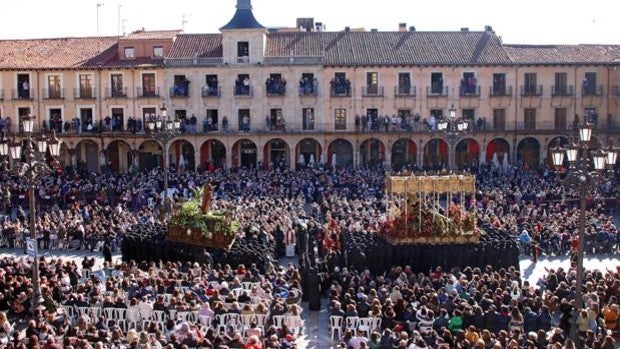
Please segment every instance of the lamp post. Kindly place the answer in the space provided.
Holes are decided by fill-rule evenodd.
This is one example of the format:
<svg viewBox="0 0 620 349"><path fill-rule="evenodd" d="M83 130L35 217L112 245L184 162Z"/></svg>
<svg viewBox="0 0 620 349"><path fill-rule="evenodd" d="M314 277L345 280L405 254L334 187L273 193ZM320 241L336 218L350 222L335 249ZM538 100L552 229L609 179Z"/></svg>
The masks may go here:
<svg viewBox="0 0 620 349"><path fill-rule="evenodd" d="M147 121L147 127L150 131L149 135L153 140L162 145L163 149L164 194L164 203L167 198L168 192L168 150L169 144L178 134L180 127L180 121L176 118L172 119L168 117L167 110L165 104L160 108L161 116Z"/></svg>
<svg viewBox="0 0 620 349"><path fill-rule="evenodd" d="M576 274L575 317L579 314L583 306L583 289L584 269L583 260L584 254L586 199L587 194L596 190L597 186L606 179L605 170L612 170L616 163L617 153L611 140L607 152L600 147L597 149L591 148L590 141L592 133L592 126L584 123L579 129L579 144L570 143L566 149L556 147L551 150L552 161L556 171L560 172L566 156L568 167L565 177L559 181L564 185L576 186L579 194L580 205L578 235L578 243L576 263ZM571 337L575 343L579 343L577 321L573 321L571 329Z"/></svg>
<svg viewBox="0 0 620 349"><path fill-rule="evenodd" d="M35 188L40 177L51 172L56 159L59 155L60 149L60 143L54 132L49 140L43 133L33 140L33 130L35 118L31 115L22 119L22 126L26 136L26 144L23 150L22 143L14 138L10 144L4 135L0 141L0 156L6 159L10 155L11 161L4 160L5 167L10 169L13 174L25 180L28 185L29 203L29 231L31 238L36 237L36 219ZM39 271L38 262L35 256L33 263L32 271L33 292L31 304L33 313L41 302L41 292L39 280ZM45 156L48 149L52 159L51 165L47 165ZM32 146L36 142L36 149Z"/></svg>
<svg viewBox="0 0 620 349"><path fill-rule="evenodd" d="M445 133L445 137L448 142L450 146L449 159L449 169L452 170L452 167L455 162L455 147L457 143L462 137L463 135L467 133L469 128L469 124L467 120L462 117L458 118L456 116L456 110L453 104L449 110L449 118L441 120L437 125L438 130Z"/></svg>

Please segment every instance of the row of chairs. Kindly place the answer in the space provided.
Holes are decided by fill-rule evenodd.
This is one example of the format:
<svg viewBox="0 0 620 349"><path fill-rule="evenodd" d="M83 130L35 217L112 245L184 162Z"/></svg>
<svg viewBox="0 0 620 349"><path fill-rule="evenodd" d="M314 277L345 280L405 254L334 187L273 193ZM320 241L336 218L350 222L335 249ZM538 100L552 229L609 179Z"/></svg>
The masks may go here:
<svg viewBox="0 0 620 349"><path fill-rule="evenodd" d="M336 339L340 339L343 334L343 330L349 330L353 332L363 332L369 339L371 332L381 330L381 323L382 319L378 317L363 317L351 316L347 317L332 315L329 319L330 336L332 340L334 340L337 332L338 336Z"/></svg>

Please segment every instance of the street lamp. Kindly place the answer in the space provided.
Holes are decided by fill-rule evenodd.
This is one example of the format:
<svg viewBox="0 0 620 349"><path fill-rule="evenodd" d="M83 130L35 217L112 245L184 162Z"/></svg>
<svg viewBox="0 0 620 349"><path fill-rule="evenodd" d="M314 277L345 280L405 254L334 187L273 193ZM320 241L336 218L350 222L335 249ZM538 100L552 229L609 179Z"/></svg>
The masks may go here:
<svg viewBox="0 0 620 349"><path fill-rule="evenodd" d="M455 146L458 141L468 132L469 124L467 120L463 117L457 118L456 115L456 110L453 104L448 112L449 119L445 119L445 118L438 122L437 126L438 130L445 133L445 137L448 142L450 146L449 159L449 166L452 170L452 166L455 161Z"/></svg>
<svg viewBox="0 0 620 349"><path fill-rule="evenodd" d="M160 109L161 117L157 117L155 120L151 119L147 122L147 127L150 131L149 135L153 140L162 145L163 149L164 194L164 205L168 194L168 151L169 143L177 136L180 129L180 121L176 118L172 119L168 117L167 109L164 104Z"/></svg>
<svg viewBox="0 0 620 349"><path fill-rule="evenodd" d="M557 171L561 170L566 156L568 167L565 178L560 180L563 184L576 186L579 192L580 206L578 240L576 274L575 317L579 314L583 306L583 291L584 269L583 263L585 226L586 198L587 194L592 192L606 179L605 170L613 170L617 157L617 151L613 146L612 140L607 151L601 148L591 149L590 142L592 131L592 126L584 123L579 130L579 144L570 143L566 150L559 147L553 148L551 153L553 164ZM571 337L576 344L579 340L576 320L572 325L571 332Z"/></svg>
<svg viewBox="0 0 620 349"><path fill-rule="evenodd" d="M49 140L43 133L36 138L36 150L33 146L33 130L35 118L31 115L22 119L22 125L23 129L26 134L26 144L24 148L21 141L17 141L15 137L11 143L3 135L0 139L0 156L5 159L10 156L10 161L4 159L5 168L7 168L15 175L25 180L28 185L29 195L29 233L31 238L36 237L36 223L35 188L40 177L51 172L54 164L60 152L60 143L54 132ZM41 304L41 292L39 280L39 270L38 261L35 255L32 268L33 295L31 304L33 313L37 307ZM49 150L51 157L51 164L46 163L46 152Z"/></svg>

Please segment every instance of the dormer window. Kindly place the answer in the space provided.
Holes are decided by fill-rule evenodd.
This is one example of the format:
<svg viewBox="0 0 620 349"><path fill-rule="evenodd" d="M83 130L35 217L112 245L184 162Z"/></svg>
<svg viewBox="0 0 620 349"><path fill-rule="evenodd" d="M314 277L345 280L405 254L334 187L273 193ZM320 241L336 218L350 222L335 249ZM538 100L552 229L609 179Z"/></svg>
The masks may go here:
<svg viewBox="0 0 620 349"><path fill-rule="evenodd" d="M157 46L153 47L153 57L156 58L163 58L164 54L164 51L162 46Z"/></svg>
<svg viewBox="0 0 620 349"><path fill-rule="evenodd" d="M135 54L134 49L133 47L125 47L124 50L124 57L127 59L131 59L135 58Z"/></svg>

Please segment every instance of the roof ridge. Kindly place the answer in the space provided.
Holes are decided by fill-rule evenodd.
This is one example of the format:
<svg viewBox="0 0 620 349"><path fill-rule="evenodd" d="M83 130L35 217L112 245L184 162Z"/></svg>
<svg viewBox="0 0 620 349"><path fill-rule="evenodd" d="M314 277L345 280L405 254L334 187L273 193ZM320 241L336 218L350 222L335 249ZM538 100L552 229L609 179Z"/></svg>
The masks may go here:
<svg viewBox="0 0 620 349"><path fill-rule="evenodd" d="M90 39L117 39L121 37L122 36L95 36L75 37L70 36L68 37L63 37L43 38L39 38L17 39L0 39L0 42L4 42L29 41L53 41L73 39L83 40Z"/></svg>

